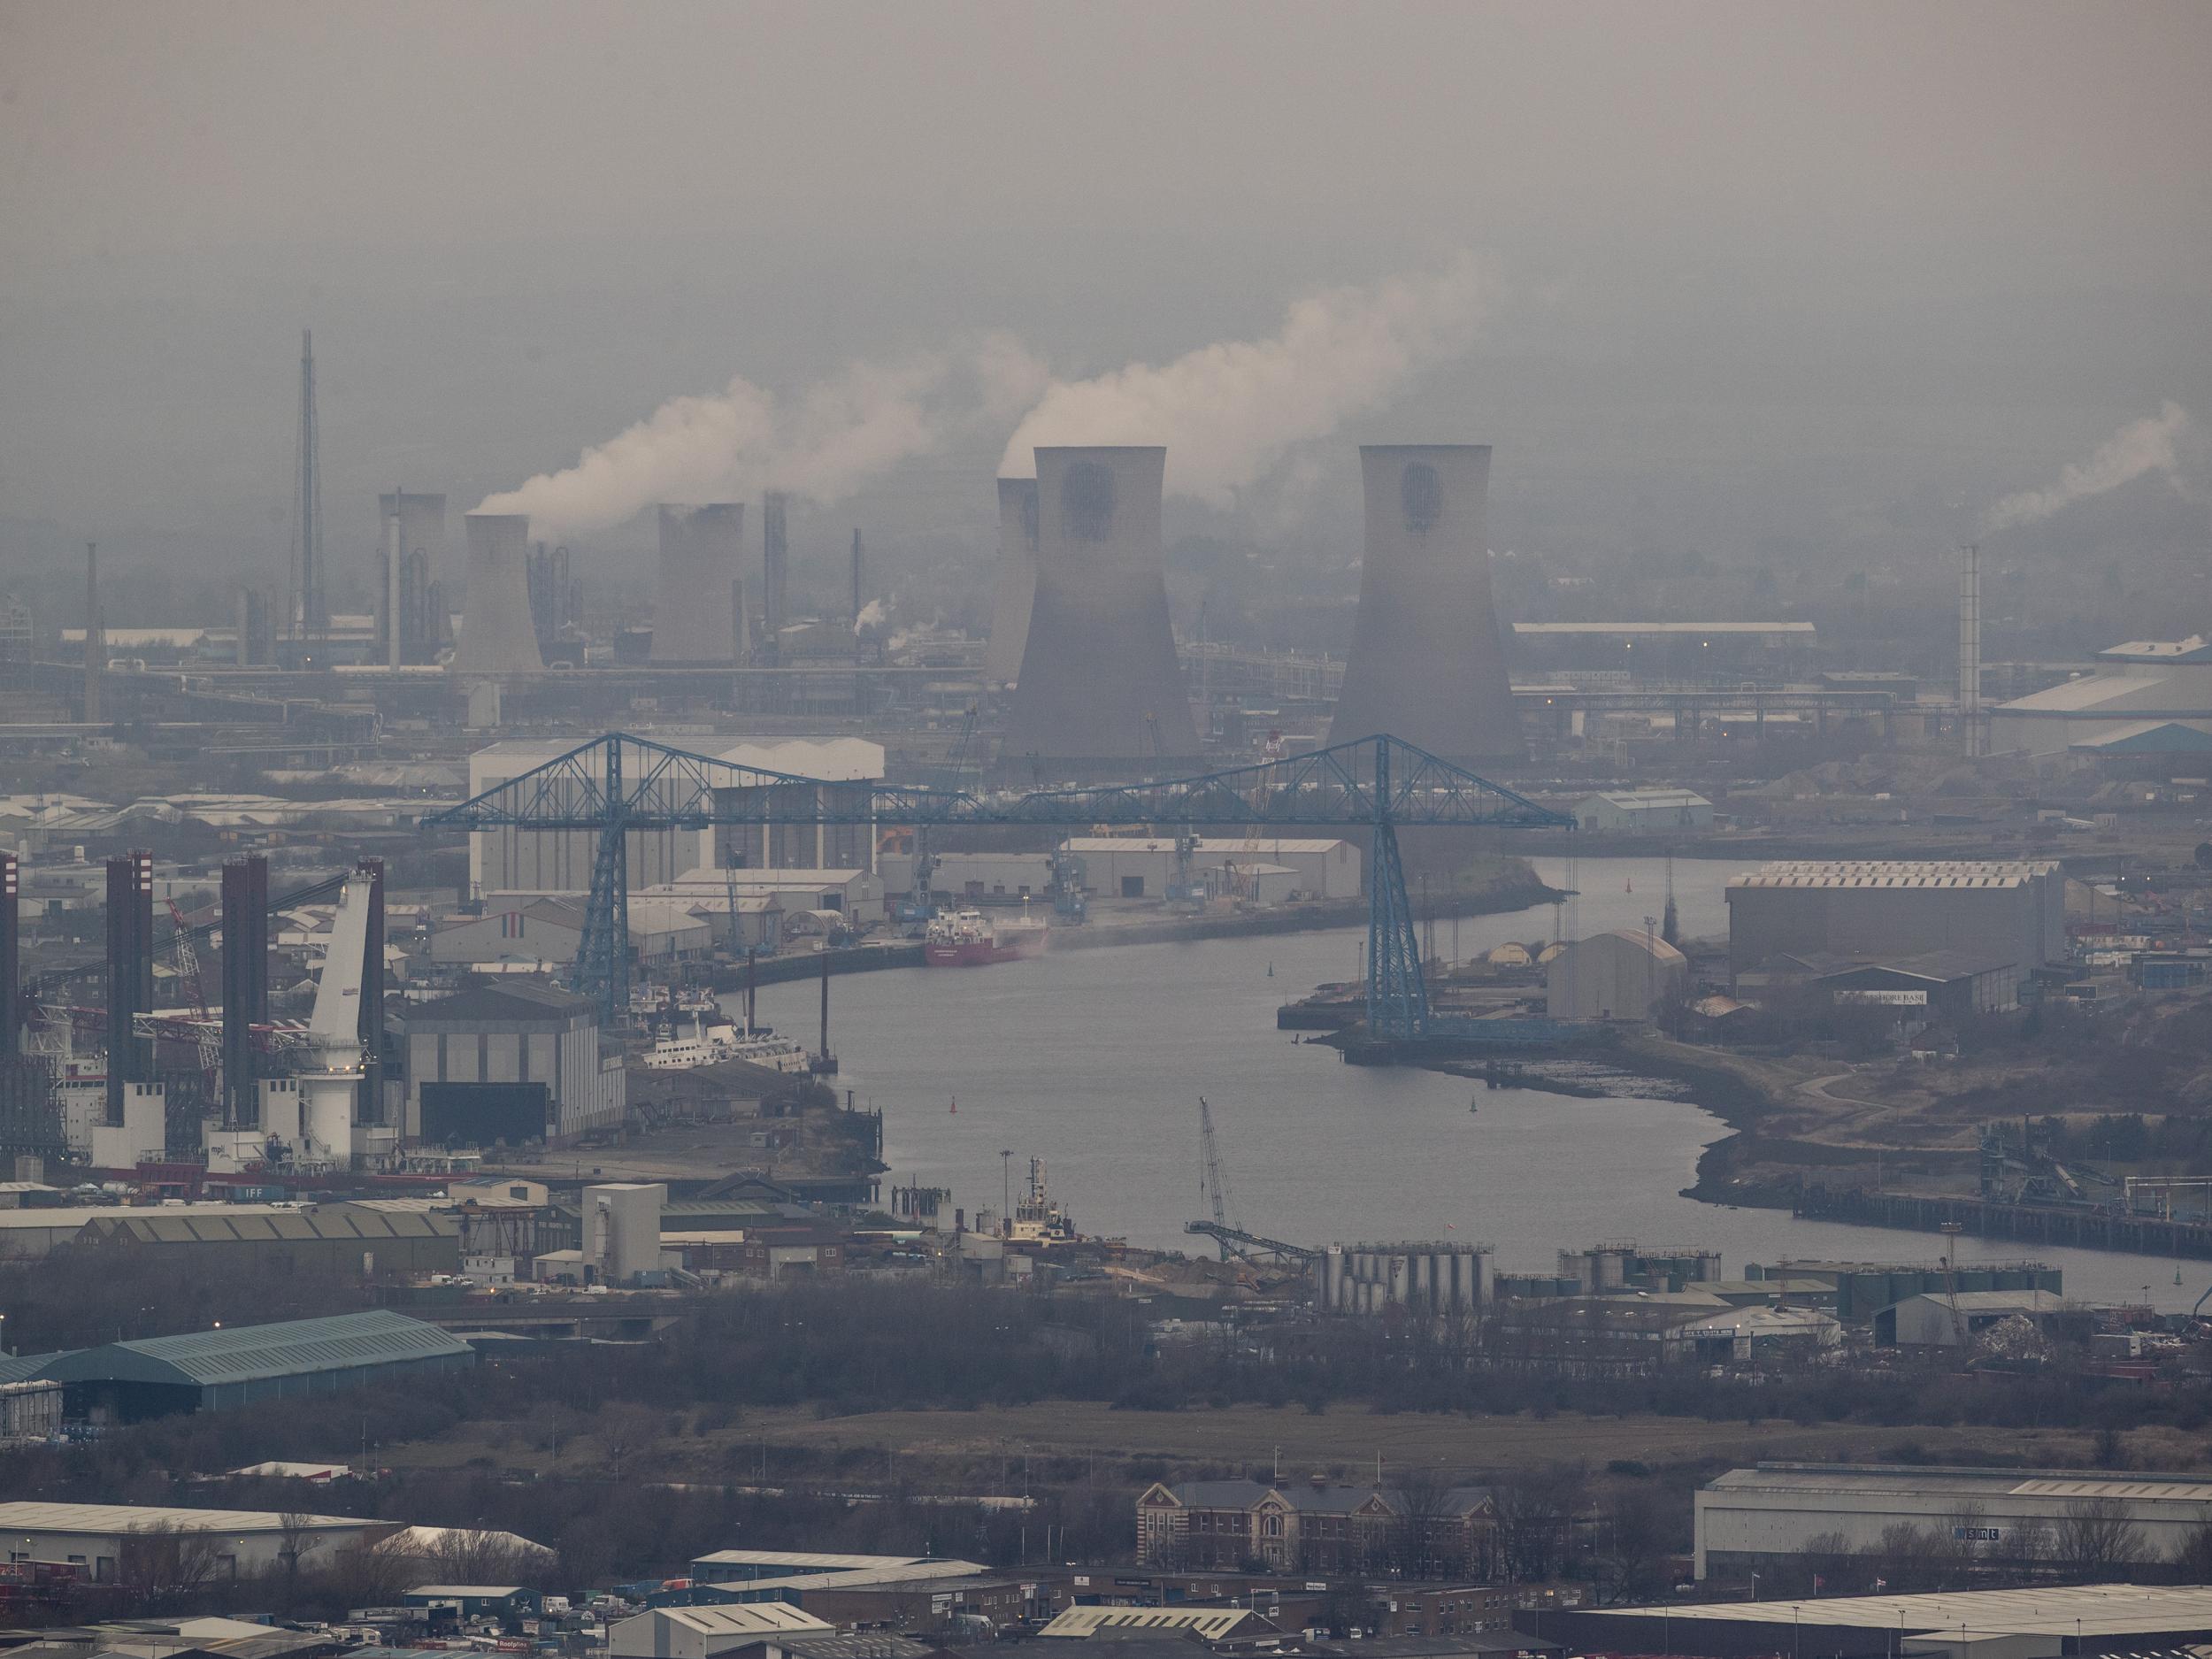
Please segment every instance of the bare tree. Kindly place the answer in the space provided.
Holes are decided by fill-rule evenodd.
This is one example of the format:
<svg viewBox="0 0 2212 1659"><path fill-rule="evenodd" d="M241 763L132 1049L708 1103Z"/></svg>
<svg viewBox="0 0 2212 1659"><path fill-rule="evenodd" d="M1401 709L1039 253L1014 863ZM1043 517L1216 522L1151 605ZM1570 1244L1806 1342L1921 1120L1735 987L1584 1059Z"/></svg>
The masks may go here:
<svg viewBox="0 0 2212 1659"><path fill-rule="evenodd" d="M2184 1582L2193 1584L2212 1584L2212 1520L2200 1517L2173 1550L2170 1559L2177 1575Z"/></svg>
<svg viewBox="0 0 2212 1659"><path fill-rule="evenodd" d="M1601 1601L1618 1603L1647 1601L1664 1593L1666 1586L1666 1543L1664 1522L1654 1495L1641 1486L1619 1492L1604 1517L1601 1549L1597 1563Z"/></svg>
<svg viewBox="0 0 2212 1659"><path fill-rule="evenodd" d="M167 1521L133 1529L122 1536L117 1570L118 1583L148 1611L157 1611L181 1603L219 1578L234 1574L235 1563L223 1549L224 1537L204 1528L181 1528Z"/></svg>
<svg viewBox="0 0 2212 1659"><path fill-rule="evenodd" d="M1545 1471L1518 1471L1495 1489L1499 1547L1509 1578L1521 1581L1537 1581L1549 1578L1566 1552L1568 1533L1581 1485L1578 1473L1566 1466L1557 1464Z"/></svg>
<svg viewBox="0 0 2212 1659"><path fill-rule="evenodd" d="M2147 1552L2140 1532L2131 1517L2125 1502L2113 1497L2070 1500L2058 1523L2055 1540L2055 1559L2065 1575L2085 1582L2121 1576L2144 1561Z"/></svg>

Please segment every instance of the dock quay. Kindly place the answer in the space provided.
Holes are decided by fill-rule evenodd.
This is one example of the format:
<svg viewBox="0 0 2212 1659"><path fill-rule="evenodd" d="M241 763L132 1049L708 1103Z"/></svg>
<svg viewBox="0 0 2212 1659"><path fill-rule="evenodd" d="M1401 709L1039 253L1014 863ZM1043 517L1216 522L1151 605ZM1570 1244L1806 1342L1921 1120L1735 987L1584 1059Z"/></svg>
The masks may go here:
<svg viewBox="0 0 2212 1659"><path fill-rule="evenodd" d="M1970 1235L2152 1256L2212 1261L2212 1223L2121 1212L2093 1206L2024 1204L1965 1194L1935 1195L1848 1190L1809 1193L1793 1210L1801 1217L1932 1233L1955 1223Z"/></svg>

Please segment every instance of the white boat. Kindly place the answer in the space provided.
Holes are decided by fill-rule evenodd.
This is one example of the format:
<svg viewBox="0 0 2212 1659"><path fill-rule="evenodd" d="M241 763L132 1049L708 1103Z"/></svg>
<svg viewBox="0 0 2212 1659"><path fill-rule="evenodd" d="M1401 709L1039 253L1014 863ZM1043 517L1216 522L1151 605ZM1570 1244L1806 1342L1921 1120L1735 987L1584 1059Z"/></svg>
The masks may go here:
<svg viewBox="0 0 2212 1659"><path fill-rule="evenodd" d="M709 1021L703 1015L694 1015L687 1025L680 1025L658 1034L652 1048L641 1057L640 1064L649 1070L694 1069L737 1060L784 1073L806 1073L810 1056L803 1045L762 1026L746 1033L727 1021Z"/></svg>

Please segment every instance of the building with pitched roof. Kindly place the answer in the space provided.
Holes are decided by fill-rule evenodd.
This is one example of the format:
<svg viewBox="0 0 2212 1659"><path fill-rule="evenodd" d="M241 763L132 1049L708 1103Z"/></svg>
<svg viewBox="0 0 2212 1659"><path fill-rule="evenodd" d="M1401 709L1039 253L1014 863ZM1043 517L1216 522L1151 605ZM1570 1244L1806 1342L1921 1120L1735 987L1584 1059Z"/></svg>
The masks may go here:
<svg viewBox="0 0 2212 1659"><path fill-rule="evenodd" d="M133 1422L174 1413L240 1407L267 1400L334 1393L402 1376L465 1368L475 1363L474 1349L435 1325L382 1309L320 1318L273 1323L118 1342L51 1356L27 1379L61 1382L68 1417L96 1422Z"/></svg>
<svg viewBox="0 0 2212 1659"><path fill-rule="evenodd" d="M1417 1555L1426 1574L1478 1572L1488 1564L1494 1512L1490 1489L1459 1486L1431 1495L1393 1487L1337 1484L1317 1478L1308 1482L1229 1479L1153 1484L1137 1500L1136 1515L1139 1557L1148 1563L1197 1569L1258 1566L1276 1572L1367 1572Z"/></svg>

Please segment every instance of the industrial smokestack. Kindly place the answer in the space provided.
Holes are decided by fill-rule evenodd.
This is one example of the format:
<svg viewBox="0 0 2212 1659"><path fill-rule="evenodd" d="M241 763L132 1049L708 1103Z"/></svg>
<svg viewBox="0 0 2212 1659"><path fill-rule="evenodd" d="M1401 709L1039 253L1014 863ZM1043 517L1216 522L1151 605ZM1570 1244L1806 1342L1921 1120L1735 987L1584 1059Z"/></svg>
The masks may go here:
<svg viewBox="0 0 2212 1659"><path fill-rule="evenodd" d="M101 611L96 559L96 543L88 542L85 656L84 659L83 720L86 725L98 725L103 718L101 704L105 659L104 621Z"/></svg>
<svg viewBox="0 0 2212 1659"><path fill-rule="evenodd" d="M1491 762L1519 758L1525 754L1493 604L1486 520L1491 449L1474 445L1394 445L1361 448L1365 515L1365 552L1354 639L1331 732L1333 743L1386 733L1451 760Z"/></svg>
<svg viewBox="0 0 2212 1659"><path fill-rule="evenodd" d="M851 563L851 615L856 630L864 608L864 552L862 533L856 526L853 532L850 557Z"/></svg>
<svg viewBox="0 0 2212 1659"><path fill-rule="evenodd" d="M1002 478L997 480L999 512L1000 544L992 618L985 658L986 683L1000 687L1018 677L1036 589L1039 539L1038 485L1034 479Z"/></svg>
<svg viewBox="0 0 2212 1659"><path fill-rule="evenodd" d="M268 864L265 856L254 855L225 862L221 875L222 1071L227 1121L231 1127L258 1127L259 1103L252 1027L268 1021Z"/></svg>
<svg viewBox="0 0 2212 1659"><path fill-rule="evenodd" d="M1964 753L1970 757L1983 753L1981 709L1981 603L1978 544L1965 544L1960 550L1959 662L1958 698Z"/></svg>
<svg viewBox="0 0 2212 1659"><path fill-rule="evenodd" d="M151 1081L150 1045L134 1034L134 1017L153 1010L152 856L150 851L135 850L106 860L107 1002L107 1123L113 1127L125 1124L124 1101L128 1085Z"/></svg>
<svg viewBox="0 0 2212 1659"><path fill-rule="evenodd" d="M772 662L780 648L781 629L786 620L787 565L787 497L783 492L769 491L763 497L764 558L764 624L765 652Z"/></svg>
<svg viewBox="0 0 2212 1659"><path fill-rule="evenodd" d="M527 582L527 518L522 515L466 514L467 594L454 669L460 673L505 673L537 670L543 666L533 624Z"/></svg>
<svg viewBox="0 0 2212 1659"><path fill-rule="evenodd" d="M401 518L396 509L386 512L382 575L382 600L380 628L387 669L396 671L403 664L402 586L404 555Z"/></svg>
<svg viewBox="0 0 2212 1659"><path fill-rule="evenodd" d="M1161 518L1165 450L1159 447L1053 447L1036 449L1039 530L1036 588L1010 713L1006 753L1082 761L1195 757L1200 748L1175 652L1165 590Z"/></svg>
<svg viewBox="0 0 2212 1659"><path fill-rule="evenodd" d="M402 662L433 663L445 630L442 621L432 618L428 591L446 561L445 495L397 491L379 495L380 517L398 516L403 552L400 602Z"/></svg>
<svg viewBox="0 0 2212 1659"><path fill-rule="evenodd" d="M0 1070L15 1058L19 1051L19 907L18 860L13 853L0 853Z"/></svg>
<svg viewBox="0 0 2212 1659"><path fill-rule="evenodd" d="M734 604L733 584L742 560L742 503L715 503L693 507L663 503L658 510L659 560L651 659L656 663L728 663L733 660L737 626L731 607Z"/></svg>

